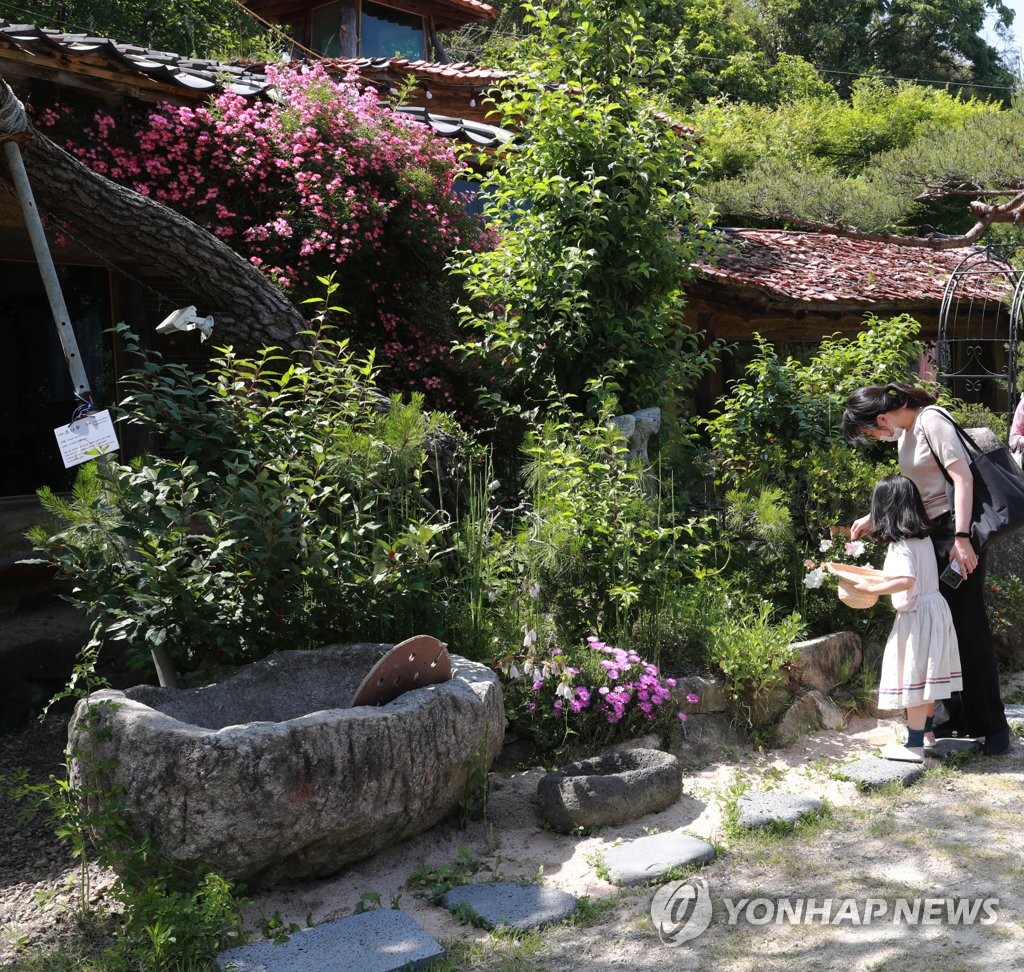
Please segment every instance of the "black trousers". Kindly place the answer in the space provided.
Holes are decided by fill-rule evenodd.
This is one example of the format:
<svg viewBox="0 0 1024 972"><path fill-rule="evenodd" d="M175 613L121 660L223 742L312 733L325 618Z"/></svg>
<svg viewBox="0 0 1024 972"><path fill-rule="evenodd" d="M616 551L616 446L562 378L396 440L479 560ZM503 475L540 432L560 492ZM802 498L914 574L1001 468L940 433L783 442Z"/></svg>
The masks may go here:
<svg viewBox="0 0 1024 972"><path fill-rule="evenodd" d="M1001 699L997 663L985 602L986 553L981 553L977 568L955 589L940 583L941 592L949 605L958 640L964 689L945 704L951 716L949 726L963 736L978 737L987 736L1008 728ZM935 521L932 536L940 575L948 564L954 540L953 516L948 512Z"/></svg>

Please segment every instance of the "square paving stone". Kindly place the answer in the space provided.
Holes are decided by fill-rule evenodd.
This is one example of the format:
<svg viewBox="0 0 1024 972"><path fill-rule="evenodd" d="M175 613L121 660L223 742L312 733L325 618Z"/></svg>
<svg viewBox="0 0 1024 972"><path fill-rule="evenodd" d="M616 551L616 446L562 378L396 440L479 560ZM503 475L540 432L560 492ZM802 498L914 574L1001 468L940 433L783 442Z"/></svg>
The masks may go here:
<svg viewBox="0 0 1024 972"><path fill-rule="evenodd" d="M979 753L983 748L978 741L968 738L952 738L937 738L935 747L925 750L925 756L943 759L960 753Z"/></svg>
<svg viewBox="0 0 1024 972"><path fill-rule="evenodd" d="M745 829L750 829L767 826L773 823L795 823L805 816L819 814L823 808L823 802L815 798L769 791L742 795L738 802L739 816L737 822L738 826Z"/></svg>
<svg viewBox="0 0 1024 972"><path fill-rule="evenodd" d="M609 847L604 853L609 879L614 884L624 886L644 884L658 880L669 871L678 867L704 864L710 862L715 856L714 848L703 840L675 832L669 832L646 836Z"/></svg>
<svg viewBox="0 0 1024 972"><path fill-rule="evenodd" d="M862 786L867 789L873 789L896 781L907 787L916 781L924 774L924 764L890 760L872 756L868 756L838 768L838 775Z"/></svg>
<svg viewBox="0 0 1024 972"><path fill-rule="evenodd" d="M278 945L264 941L221 952L217 959L219 968L227 972L394 972L400 970L425 968L444 955L444 950L414 919L399 910L379 909L325 923L296 933L288 941Z"/></svg>
<svg viewBox="0 0 1024 972"><path fill-rule="evenodd" d="M491 929L501 926L520 929L535 928L563 920L575 912L577 903L573 896L563 891L538 885L509 882L486 882L455 887L443 896L443 904L452 911L465 903Z"/></svg>

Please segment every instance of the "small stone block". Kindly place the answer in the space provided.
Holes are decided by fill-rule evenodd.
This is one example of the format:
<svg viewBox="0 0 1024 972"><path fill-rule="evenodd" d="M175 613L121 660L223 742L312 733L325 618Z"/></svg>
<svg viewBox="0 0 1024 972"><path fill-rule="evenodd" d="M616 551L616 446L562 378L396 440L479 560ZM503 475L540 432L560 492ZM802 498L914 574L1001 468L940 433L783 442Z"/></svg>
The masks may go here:
<svg viewBox="0 0 1024 972"><path fill-rule="evenodd" d="M538 885L509 882L488 882L458 886L446 893L442 900L446 908L453 911L463 904L467 905L488 928L504 927L520 929L530 929L564 920L576 911L576 898L563 891Z"/></svg>
<svg viewBox="0 0 1024 972"><path fill-rule="evenodd" d="M740 828L751 829L767 826L773 823L795 823L805 816L819 814L823 808L822 801L815 798L775 792L761 792L742 796L738 802L739 815L737 823Z"/></svg>
<svg viewBox="0 0 1024 972"><path fill-rule="evenodd" d="M896 781L907 787L917 781L924 772L924 764L883 759L875 756L868 756L839 768L837 773L843 778L856 783L867 789L873 789Z"/></svg>
<svg viewBox="0 0 1024 972"><path fill-rule="evenodd" d="M976 739L951 737L937 739L934 748L925 749L925 755L937 758L943 758L962 753L979 753L983 747Z"/></svg>
<svg viewBox="0 0 1024 972"><path fill-rule="evenodd" d="M1024 722L1024 705L1018 704L1009 704L1004 707L1005 716L1008 722L1013 723L1019 723Z"/></svg>
<svg viewBox="0 0 1024 972"><path fill-rule="evenodd" d="M415 920L399 910L378 909L323 924L294 934L287 942L277 945L270 941L264 941L222 952L217 956L218 967L225 972L394 972L400 970L425 968L444 955L444 950Z"/></svg>
<svg viewBox="0 0 1024 972"><path fill-rule="evenodd" d="M668 832L643 837L610 847L604 853L610 883L622 886L638 885L655 881L674 868L708 863L715 857L714 848L705 841L675 832Z"/></svg>

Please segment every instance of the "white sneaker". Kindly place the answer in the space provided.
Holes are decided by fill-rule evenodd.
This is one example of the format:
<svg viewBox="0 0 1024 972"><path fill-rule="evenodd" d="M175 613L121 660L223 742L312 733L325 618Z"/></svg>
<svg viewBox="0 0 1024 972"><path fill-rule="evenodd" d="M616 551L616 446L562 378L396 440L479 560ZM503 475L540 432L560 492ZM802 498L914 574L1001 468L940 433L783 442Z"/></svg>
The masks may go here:
<svg viewBox="0 0 1024 972"><path fill-rule="evenodd" d="M923 763L924 759L923 748L911 748L906 746L895 744L891 744L882 748L881 753L881 758L889 760L916 763Z"/></svg>

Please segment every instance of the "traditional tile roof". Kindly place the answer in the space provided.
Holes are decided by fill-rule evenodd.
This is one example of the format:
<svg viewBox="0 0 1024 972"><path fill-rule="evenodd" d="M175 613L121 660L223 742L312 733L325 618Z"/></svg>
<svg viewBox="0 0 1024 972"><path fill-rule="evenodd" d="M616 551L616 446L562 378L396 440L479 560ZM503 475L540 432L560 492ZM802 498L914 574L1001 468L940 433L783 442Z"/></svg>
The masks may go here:
<svg viewBox="0 0 1024 972"><path fill-rule="evenodd" d="M29 25L19 25L0 19L0 75L7 79L34 78L100 92L117 91L129 97L152 101L196 102L225 89L249 98L266 93L270 86L261 65L243 66L190 58L80 33L70 33ZM354 66L363 82L385 92L412 74L425 87L433 86L438 93L435 110L413 106L402 111L431 127L437 134L486 147L496 146L512 137L502 129L482 122L484 87L498 78L500 73L463 65L446 65L396 58L327 61L327 67L344 76ZM443 97L454 88L459 90L459 98Z"/></svg>
<svg viewBox="0 0 1024 972"><path fill-rule="evenodd" d="M191 58L81 33L66 32L27 24L15 24L0 18L0 72L10 80L15 76L62 82L74 87L84 87L82 79L88 77L93 88L127 92L147 100L192 100L218 90L230 90L248 97L266 90L267 82L263 74L249 67Z"/></svg>
<svg viewBox="0 0 1024 972"><path fill-rule="evenodd" d="M425 101L430 110L483 122L493 120L493 107L488 101L496 84L510 76L507 72L466 63L447 64L396 57L373 58L338 58L324 61L330 71L343 74L354 68L362 82L374 85L381 93L398 90L411 79L417 83L413 95L422 105Z"/></svg>
<svg viewBox="0 0 1024 972"><path fill-rule="evenodd" d="M700 272L705 279L718 280L767 293L777 299L799 303L830 306L941 302L948 278L964 258L978 251L973 248L938 250L846 238L829 234L763 229L726 229L727 250L714 261L701 265ZM973 277L969 288L972 296L999 299L1007 294L1005 278L998 274Z"/></svg>
<svg viewBox="0 0 1024 972"><path fill-rule="evenodd" d="M436 114L423 107L411 106L400 106L397 111L431 127L436 134L446 137L488 148L512 141L513 133L504 129L468 119Z"/></svg>
<svg viewBox="0 0 1024 972"><path fill-rule="evenodd" d="M352 59L340 58L330 59L326 62L341 67L350 65L355 67L364 78L370 78L377 74L397 73L404 76L411 75L440 84L479 87L486 87L510 76L508 72L479 66L466 62L448 64L421 60L412 60L402 57L387 57L365 58L361 57Z"/></svg>

